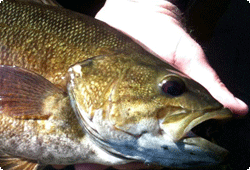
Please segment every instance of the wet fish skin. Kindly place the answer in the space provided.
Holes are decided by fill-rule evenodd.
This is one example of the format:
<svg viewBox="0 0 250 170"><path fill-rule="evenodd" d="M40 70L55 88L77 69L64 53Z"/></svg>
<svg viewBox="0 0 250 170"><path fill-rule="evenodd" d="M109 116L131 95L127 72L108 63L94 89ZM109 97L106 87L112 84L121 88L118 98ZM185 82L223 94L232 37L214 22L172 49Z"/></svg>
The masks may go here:
<svg viewBox="0 0 250 170"><path fill-rule="evenodd" d="M162 150L163 146L186 142L181 138L197 124L211 118L222 119L230 117L231 113L215 100L210 95L204 88L166 63L147 52L125 35L101 22L71 11L60 8L42 5L30 2L22 2L10 0L5 0L0 5L0 65L2 65L0 77L0 85L11 92L13 89L31 101L37 100L39 104L30 106L23 100L16 100L19 105L24 105L23 109L28 113L18 111L15 107L11 110L8 101L4 101L4 93L0 89L1 103L1 127L0 149L12 157L22 157L26 160L33 160L43 164L55 164L98 163L111 165L125 163L137 160L152 163L156 163L166 166L178 167L183 166L196 166L195 161L189 164L183 160L192 156L184 150L179 150L175 160L164 160L167 152L171 157L171 152ZM175 97L162 93L159 85L170 78L185 84L185 94ZM209 157L213 163L213 155L206 156L210 149L217 154L221 154L217 159L221 160L226 151L213 145L209 146L209 142L189 138L186 144L198 145L197 155L204 149L200 156ZM140 146L140 152L134 147L132 153L126 148L123 142L131 146ZM148 154L153 151L159 156L154 158ZM155 148L146 147L145 144L155 144ZM39 113L31 109L35 107L41 109ZM163 137L161 133L167 131L169 133ZM22 87L18 86L16 82L21 82ZM13 99L21 99L18 95ZM38 90L46 87L43 92ZM106 128L106 123L112 124ZM67 92L69 88L70 100ZM34 92L34 96L28 91ZM36 81L31 81L30 77ZM108 109L111 105L110 113ZM95 124L91 126L87 123ZM184 155L180 160L180 155Z"/></svg>

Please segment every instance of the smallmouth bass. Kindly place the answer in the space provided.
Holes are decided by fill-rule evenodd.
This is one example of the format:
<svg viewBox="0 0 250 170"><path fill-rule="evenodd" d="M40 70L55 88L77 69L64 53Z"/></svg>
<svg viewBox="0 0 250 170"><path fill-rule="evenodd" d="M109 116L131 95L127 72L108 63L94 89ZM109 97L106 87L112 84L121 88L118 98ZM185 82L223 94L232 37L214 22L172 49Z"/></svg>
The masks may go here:
<svg viewBox="0 0 250 170"><path fill-rule="evenodd" d="M232 113L215 100L203 87L171 66L146 51L125 35L102 22L94 19L62 8L22 1L4 0L0 5L0 121L0 167L12 169L42 169L43 165L56 164L67 165L81 163L95 163L107 165L116 165L139 161L147 163L170 167L185 167L202 166L219 163L225 159L227 151L219 146L194 134L191 129L206 120L231 118Z"/></svg>

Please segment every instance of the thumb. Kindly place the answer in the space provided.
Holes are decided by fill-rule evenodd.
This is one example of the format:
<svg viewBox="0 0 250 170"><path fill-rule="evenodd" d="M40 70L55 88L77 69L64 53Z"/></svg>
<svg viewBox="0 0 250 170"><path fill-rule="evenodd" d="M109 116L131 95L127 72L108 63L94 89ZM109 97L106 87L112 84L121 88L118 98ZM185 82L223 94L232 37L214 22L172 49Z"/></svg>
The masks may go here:
<svg viewBox="0 0 250 170"><path fill-rule="evenodd" d="M181 39L176 50L174 62L173 64L186 74L190 76L190 77L198 82L202 85L209 91L212 96L226 107L230 109L234 113L240 115L245 115L248 111L248 106L242 101L234 96L227 88L222 82L217 74L214 70L209 64L201 47L188 35L186 37Z"/></svg>

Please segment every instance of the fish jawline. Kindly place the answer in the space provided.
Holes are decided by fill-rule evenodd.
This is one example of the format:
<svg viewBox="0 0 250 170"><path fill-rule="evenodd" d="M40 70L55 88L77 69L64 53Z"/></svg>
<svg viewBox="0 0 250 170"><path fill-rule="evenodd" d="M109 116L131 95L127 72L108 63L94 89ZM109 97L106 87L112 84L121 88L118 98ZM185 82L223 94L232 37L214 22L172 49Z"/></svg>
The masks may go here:
<svg viewBox="0 0 250 170"><path fill-rule="evenodd" d="M225 158L229 155L229 151L222 147L208 140L201 137L195 136L197 137L191 137L182 139L180 142L187 145L191 146L195 146L198 147L205 152L210 154L217 158L219 160L225 160Z"/></svg>

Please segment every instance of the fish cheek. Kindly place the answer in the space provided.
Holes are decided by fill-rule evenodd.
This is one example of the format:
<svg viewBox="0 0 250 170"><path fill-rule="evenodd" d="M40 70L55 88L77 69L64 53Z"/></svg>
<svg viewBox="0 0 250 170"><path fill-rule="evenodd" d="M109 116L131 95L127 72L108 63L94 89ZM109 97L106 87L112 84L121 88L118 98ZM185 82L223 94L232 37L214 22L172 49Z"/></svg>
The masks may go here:
<svg viewBox="0 0 250 170"><path fill-rule="evenodd" d="M70 95L73 96L73 99L81 109L87 114L88 118L92 118L94 116L94 112L99 109L103 109L107 104L111 92L117 82L119 78L119 73L117 67L119 66L115 66L115 62L112 63L111 60L107 59L104 57L98 57L96 58L87 60L81 63L76 64L69 69L69 78L68 87Z"/></svg>
<svg viewBox="0 0 250 170"><path fill-rule="evenodd" d="M127 132L136 136L140 135L145 132L151 132L155 134L158 130L157 129L157 114L158 110L161 106L154 101L160 95L159 91L156 87L155 82L155 76L151 76L154 71L150 72L148 68L144 67L140 67L139 70L142 72L138 72L138 67L135 67L128 70L121 80L117 84L110 96L110 101L111 105L109 115L109 119L116 128Z"/></svg>

